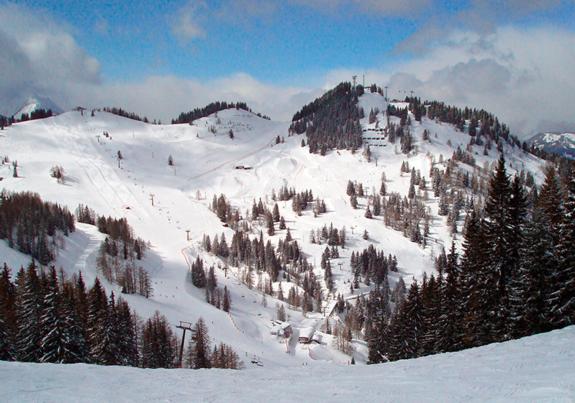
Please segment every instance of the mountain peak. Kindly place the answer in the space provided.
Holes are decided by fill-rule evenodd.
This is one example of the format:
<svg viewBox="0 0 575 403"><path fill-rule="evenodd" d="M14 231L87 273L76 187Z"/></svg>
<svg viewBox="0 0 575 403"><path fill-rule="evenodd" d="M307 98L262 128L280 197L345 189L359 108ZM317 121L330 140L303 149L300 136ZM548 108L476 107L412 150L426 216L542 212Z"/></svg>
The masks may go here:
<svg viewBox="0 0 575 403"><path fill-rule="evenodd" d="M40 109L51 110L55 114L63 113L63 109L59 106L50 98L36 95L32 95L27 98L25 102L21 105L13 115L14 117L19 118L22 114L26 114L30 115L30 113L36 110Z"/></svg>
<svg viewBox="0 0 575 403"><path fill-rule="evenodd" d="M528 140L528 144L532 145L537 148L546 152L556 154L571 159L575 160L575 132L566 132L562 133L554 132L543 132L537 134Z"/></svg>

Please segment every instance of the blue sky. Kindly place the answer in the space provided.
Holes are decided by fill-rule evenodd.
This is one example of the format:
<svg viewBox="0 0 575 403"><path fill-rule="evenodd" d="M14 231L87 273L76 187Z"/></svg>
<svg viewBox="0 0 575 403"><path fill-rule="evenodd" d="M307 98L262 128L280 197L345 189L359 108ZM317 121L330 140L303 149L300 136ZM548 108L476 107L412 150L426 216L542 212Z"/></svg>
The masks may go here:
<svg viewBox="0 0 575 403"><path fill-rule="evenodd" d="M67 106L78 103L115 104L164 119L217 98L246 100L274 117L285 119L299 106L341 80L365 73L369 82L414 90L423 97L435 97L451 103L496 109L519 130L533 130L546 119L555 127L571 125L573 118L557 112L559 103L569 103L575 83L566 75L556 73L574 62L575 0L269 0L89 1L61 0L8 2L0 0L0 45L6 49L0 56L0 66L7 74L0 78L0 106L15 103L19 97L35 93L50 97ZM524 111L534 106L526 102L546 88L555 102L544 115L534 119ZM46 77L31 79L39 70ZM514 109L508 105L516 101L522 103Z"/></svg>
<svg viewBox="0 0 575 403"><path fill-rule="evenodd" d="M91 55L100 61L103 79L129 81L152 75L169 74L187 78L209 79L241 71L263 80L284 84L307 83L328 71L342 67L371 68L384 68L392 62L403 60L412 56L397 50L398 45L407 40L434 18L453 26L466 24L462 15L474 7L471 1L406 1L404 7L391 4L403 2L377 1L326 1L293 2L225 0L215 1L98 1L83 2L71 0L34 1L24 0L17 3L50 14L56 19L70 26L78 43ZM530 25L544 22L568 26L575 18L572 4L565 2L549 9L534 7L535 13L527 7L513 16L518 24ZM492 7L502 15L469 17L468 23L496 23L509 17L507 13L517 8L518 1L506 7ZM174 26L182 23L178 17L190 13L190 20L203 32L197 36L190 35L184 38L174 33ZM523 3L538 3L527 0Z"/></svg>
<svg viewBox="0 0 575 403"><path fill-rule="evenodd" d="M285 83L306 80L307 75L318 75L337 67L358 66L381 66L389 59L401 57L392 53L395 45L413 34L418 24L411 18L354 12L347 7L320 13L317 8L294 4L274 5L272 10L263 10L259 16L256 12L236 18L222 12L228 9L230 14L242 10L231 9L229 2L210 1L199 7L196 17L204 32L202 36L182 39L173 33L172 25L177 24L178 15L190 1L142 1L135 4L131 2L94 2L88 6L78 1L25 1L18 3L45 10L56 18L70 25L79 44L101 62L103 77L112 80L132 80L151 74L173 74L178 76L207 79L242 71L264 80Z"/></svg>

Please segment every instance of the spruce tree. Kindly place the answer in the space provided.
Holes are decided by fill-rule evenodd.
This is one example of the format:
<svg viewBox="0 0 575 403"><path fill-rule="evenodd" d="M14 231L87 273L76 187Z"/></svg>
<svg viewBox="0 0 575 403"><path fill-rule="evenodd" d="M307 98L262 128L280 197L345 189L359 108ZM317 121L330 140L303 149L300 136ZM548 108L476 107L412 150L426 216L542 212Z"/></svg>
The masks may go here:
<svg viewBox="0 0 575 403"><path fill-rule="evenodd" d="M461 302L464 313L462 319L463 343L465 347L471 347L478 346L491 341L489 333L489 307L484 302L489 301L490 287L494 286L494 281L488 270L488 248L483 224L475 210L471 210L464 231L463 252L464 250L461 266L461 286L463 298Z"/></svg>
<svg viewBox="0 0 575 403"><path fill-rule="evenodd" d="M41 337L40 320L42 312L43 300L43 292L41 283L37 273L35 264L33 261L28 267L26 274L19 280L23 282L18 286L17 304L18 330L16 340L16 356L18 361L37 362L41 359Z"/></svg>
<svg viewBox="0 0 575 403"><path fill-rule="evenodd" d="M16 298L16 289L12 283L10 270L5 262L0 277L0 360L10 360L14 359L14 339L17 327L15 306Z"/></svg>
<svg viewBox="0 0 575 403"><path fill-rule="evenodd" d="M551 309L553 325L557 327L575 324L575 166L570 175L570 179L567 185L564 205L563 209L563 217L559 227L560 238L557 246L558 262L559 264L556 284L560 284L557 291L558 295Z"/></svg>
<svg viewBox="0 0 575 403"><path fill-rule="evenodd" d="M486 304L492 317L489 321L493 339L502 341L509 338L507 323L509 316L509 286L511 273L514 263L512 259L512 247L511 243L514 236L511 225L510 212L511 188L509 178L506 172L503 154L501 154L497 167L490 180L489 192L485 207L486 219L485 224L487 245L489 245L489 266L487 274L495 283L495 287L486 289L490 294Z"/></svg>
<svg viewBox="0 0 575 403"><path fill-rule="evenodd" d="M546 220L541 209L535 209L530 222L525 228L522 245L520 266L515 280L516 284L514 288L512 305L514 309L513 324L514 336L519 337L550 330L550 315L551 309L550 298L556 265L556 258L550 253L554 247L554 242L549 230Z"/></svg>
<svg viewBox="0 0 575 403"><path fill-rule="evenodd" d="M440 297L438 329L437 339L434 348L436 352L456 351L460 349L462 336L461 331L461 317L463 313L460 309L460 291L461 283L459 270L458 255L455 250L455 245L452 240L451 250L447 256L447 263L445 271L446 277L440 290Z"/></svg>
<svg viewBox="0 0 575 403"><path fill-rule="evenodd" d="M40 362L62 363L68 362L67 341L68 343L65 324L62 314L62 302L60 296L56 271L54 267L51 267L49 274L44 296L43 307L40 324L41 336L41 353Z"/></svg>
<svg viewBox="0 0 575 403"><path fill-rule="evenodd" d="M90 348L90 360L95 363L102 363L102 347L104 342L105 328L107 319L108 303L105 291L104 291L98 278L96 278L93 286L90 290L88 296L88 337Z"/></svg>
<svg viewBox="0 0 575 403"><path fill-rule="evenodd" d="M75 295L71 285L65 285L62 297L62 315L64 322L64 326L66 330L66 351L65 362L70 363L89 362L89 349L86 338L86 332L78 311Z"/></svg>
<svg viewBox="0 0 575 403"><path fill-rule="evenodd" d="M521 251L524 243L525 223L525 219L527 212L527 207L526 194L520 180L519 176L515 176L512 186L512 190L509 211L510 224L511 228L510 249L509 248L511 266L510 270L511 278L509 284L509 332L512 337L518 337L525 333L526 324L523 315L524 310L525 296L524 292L526 279L521 276L521 263L522 255Z"/></svg>
<svg viewBox="0 0 575 403"><path fill-rule="evenodd" d="M203 319L199 318L195 325L194 330L193 343L190 350L190 360L193 369L207 368L211 368L209 355L210 353L210 346L208 330Z"/></svg>

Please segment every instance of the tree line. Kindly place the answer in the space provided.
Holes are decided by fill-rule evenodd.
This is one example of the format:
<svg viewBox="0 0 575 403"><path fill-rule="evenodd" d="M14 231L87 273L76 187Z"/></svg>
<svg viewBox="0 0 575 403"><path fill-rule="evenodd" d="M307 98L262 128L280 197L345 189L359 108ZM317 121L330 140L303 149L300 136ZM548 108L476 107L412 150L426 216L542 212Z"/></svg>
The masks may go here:
<svg viewBox="0 0 575 403"><path fill-rule="evenodd" d="M249 112L253 112L251 108L248 107L247 103L243 102L237 102L215 101L201 108L196 108L188 112L183 112L176 118L171 120L172 124L179 124L186 123L191 124L195 120L202 118L226 109L230 109L234 108L238 110L244 110ZM267 116L257 113L256 115L262 118L269 120L271 119Z"/></svg>
<svg viewBox="0 0 575 403"><path fill-rule="evenodd" d="M21 268L13 281L10 269L5 263L0 274L0 360L11 360L29 362L70 363L87 363L103 365L117 365L150 368L171 368L178 365L177 356L178 341L166 318L157 312L149 319L142 321L125 300L115 296L113 292L107 295L98 278L90 289L86 287L81 272L69 279L53 267L46 270L39 269L33 261L26 269ZM240 363L237 354L228 346L221 344L212 351L206 325L201 318L195 326L196 336L190 342L187 355L193 358L187 360L191 368L238 368Z"/></svg>
<svg viewBox="0 0 575 403"><path fill-rule="evenodd" d="M131 294L135 293L148 298L152 295L153 290L147 271L141 266L136 263L144 257L148 244L140 238L135 237L132 229L125 218L116 219L111 217L99 216L88 206L80 204L75 211L78 222L97 226L99 232L108 235L101 244L98 252L97 263L98 270L109 282L117 284L122 288L122 293Z"/></svg>
<svg viewBox="0 0 575 403"><path fill-rule="evenodd" d="M293 116L289 130L290 134L306 134L310 153L319 153L324 156L328 150L337 149L344 149L357 150L362 146L362 131L359 121L363 116L363 110L357 107L358 98L361 94L358 88L353 88L350 82L343 82L317 99L305 106Z"/></svg>
<svg viewBox="0 0 575 403"><path fill-rule="evenodd" d="M489 192L483 208L474 208L469 212L465 225L462 257L458 255L453 244L448 254L442 253L436 260L437 275L433 275L419 283L414 281L402 301L398 302L391 314L386 301L381 301L368 329L369 359L373 363L451 351L517 338L566 326L575 323L575 185L575 171L571 172L569 180L561 183L553 167L548 168L537 199L531 208L527 202L526 191L518 176L512 179L506 172L504 160L502 156L489 182Z"/></svg>
<svg viewBox="0 0 575 403"><path fill-rule="evenodd" d="M75 230L74 217L66 208L54 203L44 202L38 194L29 192L14 193L3 191L0 195L0 239L7 240L9 248L14 248L25 254L29 255L38 260L41 264L47 264L55 258L57 247L63 243L62 236L66 236Z"/></svg>

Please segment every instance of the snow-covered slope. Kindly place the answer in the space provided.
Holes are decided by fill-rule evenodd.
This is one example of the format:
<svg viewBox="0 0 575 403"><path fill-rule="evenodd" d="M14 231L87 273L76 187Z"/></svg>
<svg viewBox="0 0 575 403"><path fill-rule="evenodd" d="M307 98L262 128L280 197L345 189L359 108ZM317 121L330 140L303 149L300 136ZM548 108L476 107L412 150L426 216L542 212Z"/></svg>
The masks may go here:
<svg viewBox="0 0 575 403"><path fill-rule="evenodd" d="M82 364L65 365L0 362L0 394L3 402L79 402L92 401L105 402L150 401L277 402L305 401L310 402L468 402L472 401L523 402L574 402L575 395L575 326L552 332L459 352L370 366L305 366L270 371L264 368L245 371L219 370L148 370L120 367L101 367Z"/></svg>
<svg viewBox="0 0 575 403"><path fill-rule="evenodd" d="M18 109L12 116L18 119L24 114L30 115L33 112L40 109L51 110L55 114L63 113L63 109L59 107L56 103L49 98L45 97L38 96L34 96L28 98Z"/></svg>
<svg viewBox="0 0 575 403"><path fill-rule="evenodd" d="M528 144L534 146L539 149L550 153L557 154L570 159L575 159L575 133L539 133L528 140Z"/></svg>
<svg viewBox="0 0 575 403"><path fill-rule="evenodd" d="M202 236L225 233L229 242L232 234L208 208L214 195L225 194L242 215L260 198L271 208L271 193L283 186L295 187L298 192L311 189L315 197L325 200L327 212L316 217L308 210L298 217L292 210L290 202L279 202L280 213L320 279L324 277L319 265L325 246L311 243L310 232L332 223L336 229L346 227L347 241L340 258L332 261L335 286L333 295L325 292L324 313L309 313L288 309L289 320L296 331L307 326L318 330L335 305L334 294L340 293L349 299L370 290L364 285L351 296L349 283L353 280L349 259L352 251L360 251L371 245L397 256L400 272L389 274L392 286L402 274L407 283L433 269L433 256L452 241L443 217L437 217L437 198L432 197L425 203L433 214L429 245L424 248L404 237L402 233L385 227L380 216L370 220L364 217L366 199L360 200L360 209L353 209L346 194L347 180L361 182L369 195L379 190L382 172L386 172L387 190L407 195L411 175L399 172L403 160L427 177L433 164L441 164L441 155L446 161L458 146L465 150L469 137L450 126L426 119L412 123L411 132L415 140L415 150L408 155L400 153L398 144L390 144L386 139L374 140L371 163L360 152L334 151L324 156L310 154L307 147L301 147L301 136L288 136L288 124L264 120L249 112L230 109L195 121L193 125L151 125L102 112L95 115L67 112L51 118L15 124L0 134L0 152L19 164L19 178L13 178L11 164L0 165L1 188L16 191L31 190L39 193L45 200L67 205L73 211L79 203L87 204L99 214L126 218L138 236L151 242L152 247L145 264L151 275L154 294L150 299L132 295L126 297L142 316L148 317L157 309L172 322L206 319L213 340L231 344L248 364L254 356L266 366L282 366L325 361L346 362L351 358L333 349L331 335L322 334L322 344L299 345L295 339L289 344L269 334L278 300L268 297L264 307L261 291L246 288L239 280L240 270L232 267L226 276L223 263L200 248ZM82 269L89 282L97 275L94 262L101 235L91 226L80 225L59 254L56 264L71 273ZM187 264L198 256L215 265L219 283L228 287L232 295L231 315L206 304L204 292L186 282ZM542 161L505 144L506 158L513 170L529 169L540 181ZM368 116L370 109L386 110L384 98L377 94L366 93L358 100ZM483 156L483 147L474 146L472 151L479 167L493 163L499 157L495 149ZM0 241L0 254L7 257L14 268L27 263L28 258L13 251ZM355 362L365 362L366 348L364 341L354 340ZM63 166L65 173L65 184L59 183L48 174L54 165ZM386 126L387 119L381 112L376 123L362 122L364 129ZM271 239L275 244L286 231L278 231ZM430 133L429 141L421 140L424 129ZM275 144L278 136L286 138L284 143ZM369 233L368 241L361 238L365 230ZM116 286L107 283L106 288L118 291ZM190 231L191 241L186 240L186 230ZM169 155L176 165L168 166ZM252 169L234 169L240 165ZM118 150L124 158L117 160Z"/></svg>

